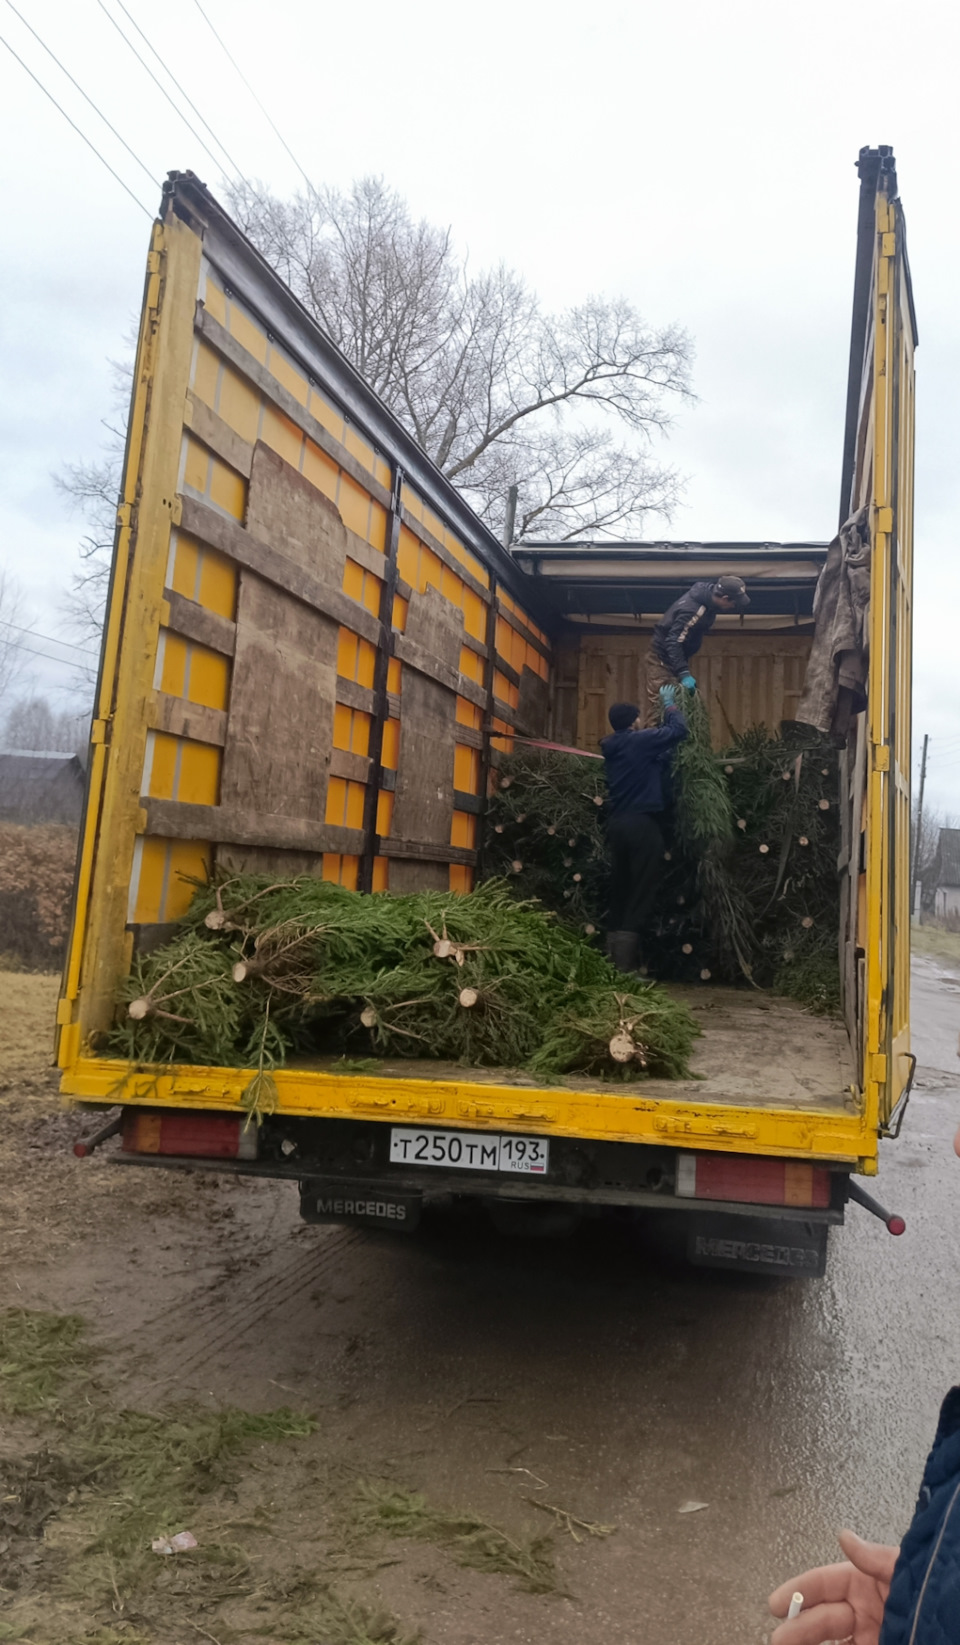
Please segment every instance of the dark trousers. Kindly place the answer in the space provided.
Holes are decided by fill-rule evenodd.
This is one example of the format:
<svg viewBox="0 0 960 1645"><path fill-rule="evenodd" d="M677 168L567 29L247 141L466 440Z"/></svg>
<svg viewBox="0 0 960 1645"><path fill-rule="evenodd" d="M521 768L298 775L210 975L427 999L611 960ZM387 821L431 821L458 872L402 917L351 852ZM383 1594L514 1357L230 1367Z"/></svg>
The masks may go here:
<svg viewBox="0 0 960 1645"><path fill-rule="evenodd" d="M607 926L611 930L641 931L652 904L663 863L664 843L657 821L650 813L625 809L608 819L606 832L611 861L611 883Z"/></svg>

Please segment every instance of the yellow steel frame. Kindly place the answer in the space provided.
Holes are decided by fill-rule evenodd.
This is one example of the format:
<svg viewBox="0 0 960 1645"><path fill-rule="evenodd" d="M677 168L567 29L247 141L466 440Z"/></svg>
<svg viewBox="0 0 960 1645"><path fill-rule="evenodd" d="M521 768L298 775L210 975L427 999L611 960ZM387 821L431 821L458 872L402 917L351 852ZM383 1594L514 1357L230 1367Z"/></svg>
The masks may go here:
<svg viewBox="0 0 960 1645"><path fill-rule="evenodd" d="M91 736L93 754L80 855L74 915L58 1012L58 1061L63 1068L74 1066L90 1033L110 1025L117 979L130 965L130 942L125 925L134 846L140 823L140 786L155 665L171 524L178 522L177 482L202 242L185 224L174 218L153 228L135 367L135 377L96 710ZM128 605L137 615L136 625L123 623Z"/></svg>
<svg viewBox="0 0 960 1645"><path fill-rule="evenodd" d="M909 1068L909 895L911 726L914 387L912 323L909 312L902 211L898 202L877 193L874 310L872 497L874 526L869 628L868 769L866 804L866 930L862 938L866 963L864 1030L864 1113L869 1128L881 1130L906 1085Z"/></svg>

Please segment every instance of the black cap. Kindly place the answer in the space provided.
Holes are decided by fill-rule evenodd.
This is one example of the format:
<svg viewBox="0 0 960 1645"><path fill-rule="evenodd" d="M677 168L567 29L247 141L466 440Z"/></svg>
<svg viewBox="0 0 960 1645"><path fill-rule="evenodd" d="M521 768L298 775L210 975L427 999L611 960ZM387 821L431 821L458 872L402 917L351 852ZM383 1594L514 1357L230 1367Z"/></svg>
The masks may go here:
<svg viewBox="0 0 960 1645"><path fill-rule="evenodd" d="M639 716L639 708L634 704L623 702L618 702L612 706L608 712L608 717L614 732L622 731L630 728Z"/></svg>
<svg viewBox="0 0 960 1645"><path fill-rule="evenodd" d="M719 577L714 585L714 592L718 595L732 600L739 611L743 611L751 604L744 581L738 576L729 574Z"/></svg>

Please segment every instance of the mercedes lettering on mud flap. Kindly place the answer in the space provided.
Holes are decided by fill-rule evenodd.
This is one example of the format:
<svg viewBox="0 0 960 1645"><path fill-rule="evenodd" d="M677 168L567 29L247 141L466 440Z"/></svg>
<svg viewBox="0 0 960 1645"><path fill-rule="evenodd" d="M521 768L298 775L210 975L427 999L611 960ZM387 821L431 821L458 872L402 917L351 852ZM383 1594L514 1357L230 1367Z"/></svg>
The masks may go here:
<svg viewBox="0 0 960 1645"><path fill-rule="evenodd" d="M310 1223L343 1222L387 1228L396 1231L412 1231L419 1225L422 1203L418 1193L400 1193L384 1189L382 1185L323 1180L309 1180L300 1184L300 1209L302 1218Z"/></svg>

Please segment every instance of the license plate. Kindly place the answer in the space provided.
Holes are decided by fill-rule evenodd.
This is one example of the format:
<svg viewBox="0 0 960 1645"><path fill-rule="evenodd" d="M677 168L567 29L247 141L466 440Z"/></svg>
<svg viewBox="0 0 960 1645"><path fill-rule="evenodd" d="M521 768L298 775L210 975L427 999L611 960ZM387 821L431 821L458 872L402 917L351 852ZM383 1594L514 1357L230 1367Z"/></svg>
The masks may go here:
<svg viewBox="0 0 960 1645"><path fill-rule="evenodd" d="M500 1135L406 1128L391 1128L390 1162L399 1165L422 1165L483 1171L546 1175L549 1158L549 1140L534 1136Z"/></svg>

